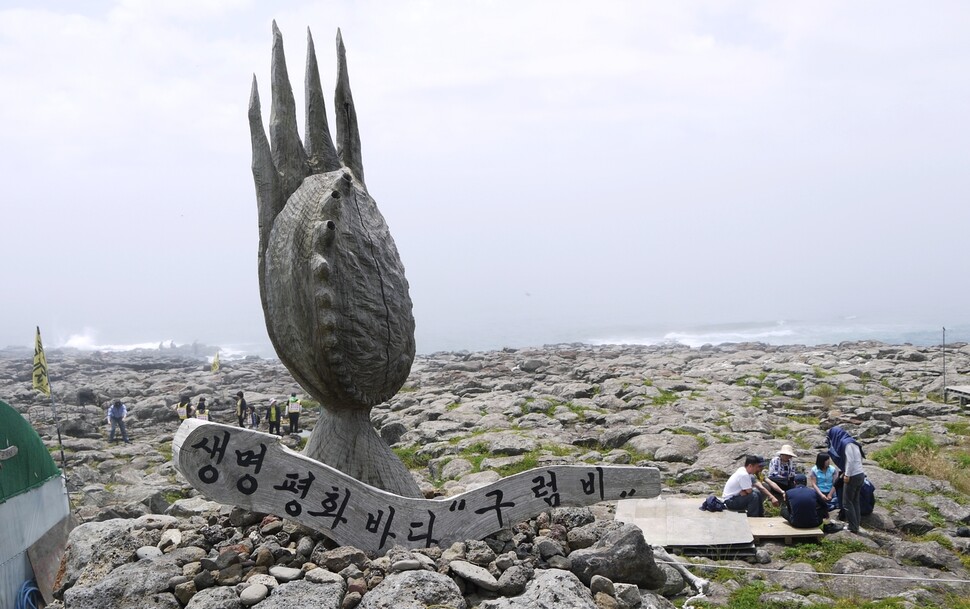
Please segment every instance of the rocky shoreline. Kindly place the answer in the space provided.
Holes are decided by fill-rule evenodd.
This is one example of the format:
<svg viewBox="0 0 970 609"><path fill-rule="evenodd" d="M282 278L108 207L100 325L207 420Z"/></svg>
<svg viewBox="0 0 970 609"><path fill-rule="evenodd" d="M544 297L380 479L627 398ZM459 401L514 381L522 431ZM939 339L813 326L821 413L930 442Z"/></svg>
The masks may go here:
<svg viewBox="0 0 970 609"><path fill-rule="evenodd" d="M720 493L724 481L746 453L774 455L783 442L795 445L799 464L808 469L824 445L824 426L839 422L866 445L866 472L877 487L877 511L864 520L865 537L841 531L817 546L761 543L754 562L691 560L721 567L718 571L695 566L691 571L712 581L707 597L693 606L724 606L740 595L753 594L762 607L826 606L894 597L901 607L970 606L970 562L970 498L958 480L889 471L871 458L913 432L930 438L939 455L970 465L970 419L957 403L941 404L943 361L941 349L854 342L818 347L737 344L714 347L557 345L541 348L418 356L404 389L371 413L375 426L410 468L427 496L453 495L518 471L550 464L599 463L648 465L661 469L665 493L702 497ZM171 463L171 439L179 423L172 406L182 395L207 398L214 421L234 423L232 395L241 390L258 406L300 389L278 361L253 358L227 362L214 374L201 354L161 349L122 354L47 352L67 463L65 472L79 526L72 535L56 604L71 608L360 607L670 607L692 594L680 573L655 558L635 527L612 521L612 505L556 509L488 538L420 552L396 548L381 557L333 544L319 533L271 515L254 514L206 501L184 482ZM30 356L4 350L0 354L0 397L27 416L60 462L50 403L30 388ZM130 444L108 444L103 406L111 398L128 404ZM970 346L947 346L946 384L970 384ZM294 434L281 441L297 449L302 439ZM312 407L301 422L309 430L315 420ZM819 572L866 577L819 576Z"/></svg>

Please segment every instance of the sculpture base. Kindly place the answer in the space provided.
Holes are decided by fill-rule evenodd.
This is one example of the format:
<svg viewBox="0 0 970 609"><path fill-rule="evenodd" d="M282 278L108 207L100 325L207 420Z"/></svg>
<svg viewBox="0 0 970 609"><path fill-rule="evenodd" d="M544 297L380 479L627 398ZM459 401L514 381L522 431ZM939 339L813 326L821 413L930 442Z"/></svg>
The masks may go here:
<svg viewBox="0 0 970 609"><path fill-rule="evenodd" d="M364 483L404 497L424 498L422 493L413 477L400 460L377 433L371 424L368 410L332 409L322 406L320 415L304 451L305 455L341 471Z"/></svg>

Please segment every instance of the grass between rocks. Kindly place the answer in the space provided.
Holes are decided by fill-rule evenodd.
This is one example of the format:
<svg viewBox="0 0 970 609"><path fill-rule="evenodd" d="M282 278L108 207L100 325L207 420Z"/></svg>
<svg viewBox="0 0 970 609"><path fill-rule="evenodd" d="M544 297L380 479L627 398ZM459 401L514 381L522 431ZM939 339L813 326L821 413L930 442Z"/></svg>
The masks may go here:
<svg viewBox="0 0 970 609"><path fill-rule="evenodd" d="M970 493L970 451L967 450L970 443L965 437L957 446L945 449L941 448L929 434L915 431L906 433L891 445L875 452L870 456L882 466L894 472L908 475L921 474L931 478L949 481L955 488L963 493Z"/></svg>
<svg viewBox="0 0 970 609"><path fill-rule="evenodd" d="M807 563L820 572L829 572L834 564L845 555L855 552L873 552L870 548L862 542L849 540L837 540L824 537L818 544L800 544L785 548L781 556L784 560Z"/></svg>
<svg viewBox="0 0 970 609"><path fill-rule="evenodd" d="M834 604L805 604L780 601L772 602L762 602L761 597L766 593L782 590L778 587L769 585L762 581L754 580L731 592L726 609L886 609L905 609L913 606L903 598L888 598L876 600L865 600L846 598L836 600ZM970 600L954 596L944 600L942 605L925 605L923 609L970 609ZM694 607L715 607L715 605L702 600L694 603ZM684 599L678 599L679 603L674 605L682 606ZM724 579L713 577L717 581L726 581ZM727 579L739 580L732 577Z"/></svg>

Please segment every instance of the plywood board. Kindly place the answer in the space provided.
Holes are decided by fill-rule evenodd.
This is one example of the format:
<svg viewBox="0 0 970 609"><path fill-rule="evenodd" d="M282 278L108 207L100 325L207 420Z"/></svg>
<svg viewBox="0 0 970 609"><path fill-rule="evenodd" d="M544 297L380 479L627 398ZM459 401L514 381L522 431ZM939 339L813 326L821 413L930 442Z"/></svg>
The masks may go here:
<svg viewBox="0 0 970 609"><path fill-rule="evenodd" d="M725 545L750 544L754 539L749 523L749 519L742 513L728 511L718 512L703 511L698 508L705 501L703 497L684 498L658 497L647 499L622 500L617 503L615 520L636 524L643 531L645 540L650 544L668 547L688 546L701 547Z"/></svg>
<svg viewBox="0 0 970 609"><path fill-rule="evenodd" d="M787 521L780 517L767 517L763 518L751 518L749 524L753 535L756 540L769 539L783 539L788 543L797 539L804 540L821 538L823 534L821 530L817 528L804 529L792 527Z"/></svg>

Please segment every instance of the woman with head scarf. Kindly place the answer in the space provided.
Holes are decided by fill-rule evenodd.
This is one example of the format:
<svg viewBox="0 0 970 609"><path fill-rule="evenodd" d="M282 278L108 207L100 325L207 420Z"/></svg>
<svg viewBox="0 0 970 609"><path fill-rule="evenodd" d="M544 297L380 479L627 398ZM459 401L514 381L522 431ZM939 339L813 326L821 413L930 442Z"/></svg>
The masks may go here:
<svg viewBox="0 0 970 609"><path fill-rule="evenodd" d="M862 462L865 455L859 442L839 426L835 426L828 430L826 438L828 452L836 466L841 470L844 483L844 487L841 496L842 506L845 511L849 530L854 533L858 534L863 531L860 526L861 516L860 493L865 480Z"/></svg>

